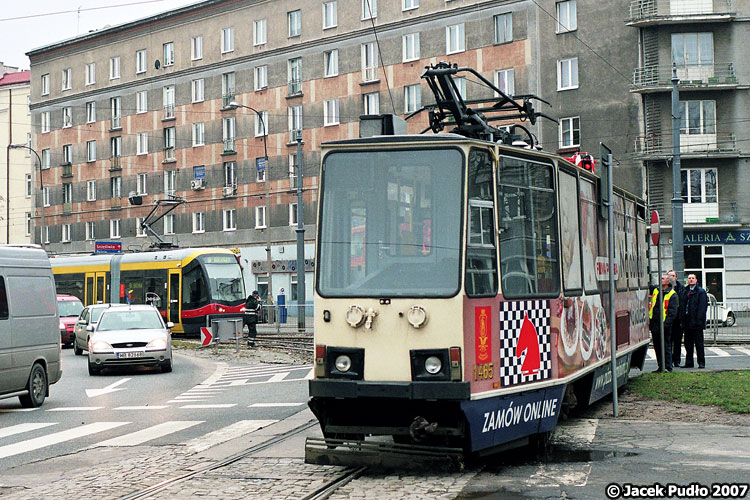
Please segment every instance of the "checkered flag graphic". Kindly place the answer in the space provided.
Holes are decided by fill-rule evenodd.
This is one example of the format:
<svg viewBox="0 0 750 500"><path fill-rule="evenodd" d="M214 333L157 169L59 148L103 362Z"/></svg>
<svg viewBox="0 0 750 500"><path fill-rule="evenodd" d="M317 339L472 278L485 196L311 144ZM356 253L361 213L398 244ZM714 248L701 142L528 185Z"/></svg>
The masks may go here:
<svg viewBox="0 0 750 500"><path fill-rule="evenodd" d="M521 301L501 302L500 308L500 379L503 387L547 379L551 377L552 367L551 353L550 300L531 300L529 301ZM526 349L526 357L534 347L528 348L522 344L520 357L516 357L516 349L521 338L521 332L525 315L535 328L538 340L540 365L536 372L524 375L521 369L524 361L523 349Z"/></svg>

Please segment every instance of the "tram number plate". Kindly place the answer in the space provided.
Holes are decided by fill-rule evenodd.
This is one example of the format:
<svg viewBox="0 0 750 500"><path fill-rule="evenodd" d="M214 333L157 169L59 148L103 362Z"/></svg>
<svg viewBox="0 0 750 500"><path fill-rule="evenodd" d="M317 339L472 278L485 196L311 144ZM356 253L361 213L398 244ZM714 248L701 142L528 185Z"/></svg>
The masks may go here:
<svg viewBox="0 0 750 500"><path fill-rule="evenodd" d="M128 352L123 352L117 353L117 358L119 359L132 358L139 358L144 356L144 352L142 351L132 351Z"/></svg>
<svg viewBox="0 0 750 500"><path fill-rule="evenodd" d="M493 363L485 363L481 364L476 364L474 367L474 381L483 380L488 380L494 378L493 367Z"/></svg>

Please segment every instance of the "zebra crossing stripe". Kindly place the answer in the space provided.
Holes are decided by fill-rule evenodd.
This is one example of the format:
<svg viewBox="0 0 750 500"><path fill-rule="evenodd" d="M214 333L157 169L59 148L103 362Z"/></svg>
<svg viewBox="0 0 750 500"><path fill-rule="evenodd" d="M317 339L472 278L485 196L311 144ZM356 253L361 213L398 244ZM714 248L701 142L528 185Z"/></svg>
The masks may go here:
<svg viewBox="0 0 750 500"><path fill-rule="evenodd" d="M0 447L0 458L4 458L47 447L56 444L113 429L131 423L129 422L97 422L94 423L28 440L13 444Z"/></svg>
<svg viewBox="0 0 750 500"><path fill-rule="evenodd" d="M196 404L180 406L180 408L185 409L210 409L229 408L233 407L237 405L236 403L229 403L225 404Z"/></svg>
<svg viewBox="0 0 750 500"><path fill-rule="evenodd" d="M149 427L133 433L129 433L118 437L94 444L92 447L117 447L136 446L148 441L156 439L172 433L180 431L204 422L205 421L169 421Z"/></svg>
<svg viewBox="0 0 750 500"><path fill-rule="evenodd" d="M745 348L741 347L734 347L735 350L739 351L744 354L750 356L750 349Z"/></svg>
<svg viewBox="0 0 750 500"><path fill-rule="evenodd" d="M278 382L283 380L291 373L289 372L281 372L283 373L278 373L272 376L268 381L269 382Z"/></svg>
<svg viewBox="0 0 750 500"><path fill-rule="evenodd" d="M57 424L55 423L25 423L21 424L15 425L0 429L0 438L6 437L43 428L49 426Z"/></svg>
<svg viewBox="0 0 750 500"><path fill-rule="evenodd" d="M52 408L45 411L52 412L75 411L95 411L105 408L100 406L94 407L66 407Z"/></svg>
<svg viewBox="0 0 750 500"><path fill-rule="evenodd" d="M721 357L726 357L730 356L730 354L724 350L720 348L716 347L707 347L706 349L716 354Z"/></svg>
<svg viewBox="0 0 750 500"><path fill-rule="evenodd" d="M154 405L152 406L127 406L117 407L113 409L115 410L159 410L164 409L170 407L167 405Z"/></svg>
<svg viewBox="0 0 750 500"><path fill-rule="evenodd" d="M304 405L307 403L303 402L295 403L293 402L288 402L284 403L256 403L249 405L249 408L265 408L286 407L294 407Z"/></svg>
<svg viewBox="0 0 750 500"><path fill-rule="evenodd" d="M228 426L193 439L186 443L186 449L190 452L200 452L219 444L223 443L250 433L277 422L277 420L242 420Z"/></svg>

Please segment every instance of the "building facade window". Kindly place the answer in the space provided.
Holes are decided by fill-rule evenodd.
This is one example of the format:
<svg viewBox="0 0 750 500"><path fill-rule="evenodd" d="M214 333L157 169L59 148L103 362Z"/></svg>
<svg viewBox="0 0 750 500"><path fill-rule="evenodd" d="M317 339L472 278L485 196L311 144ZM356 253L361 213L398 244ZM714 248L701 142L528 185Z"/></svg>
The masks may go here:
<svg viewBox="0 0 750 500"><path fill-rule="evenodd" d="M228 105L235 100L235 72L230 72L228 73L222 73L222 103L224 107L230 106Z"/></svg>
<svg viewBox="0 0 750 500"><path fill-rule="evenodd" d="M168 119L175 118L175 85L169 85L164 87L163 88L163 104L164 114L163 118Z"/></svg>
<svg viewBox="0 0 750 500"><path fill-rule="evenodd" d="M332 50L324 52L324 77L333 77L338 75L338 49L334 49Z"/></svg>
<svg viewBox="0 0 750 500"><path fill-rule="evenodd" d="M233 161L229 162L224 162L224 187L236 188L237 183L236 170L236 163Z"/></svg>
<svg viewBox="0 0 750 500"><path fill-rule="evenodd" d="M116 79L120 79L120 59L119 55L114 57L110 58L110 80Z"/></svg>
<svg viewBox="0 0 750 500"><path fill-rule="evenodd" d="M97 197L96 190L96 180L88 180L86 185L87 187L87 201L96 201Z"/></svg>
<svg viewBox="0 0 750 500"><path fill-rule="evenodd" d="M62 225L62 233L61 240L63 243L70 242L71 240L71 223L67 223Z"/></svg>
<svg viewBox="0 0 750 500"><path fill-rule="evenodd" d="M42 133L46 133L50 132L50 113L49 111L45 111L40 114L40 128Z"/></svg>
<svg viewBox="0 0 750 500"><path fill-rule="evenodd" d="M514 75L514 69L507 69L495 71L495 80L494 82L495 86L506 94L511 96L515 94Z"/></svg>
<svg viewBox="0 0 750 500"><path fill-rule="evenodd" d="M288 118L289 142L296 142L295 133L297 131L302 131L302 105L297 105L295 106L290 106L288 109Z"/></svg>
<svg viewBox="0 0 750 500"><path fill-rule="evenodd" d="M558 80L558 91L574 89L578 88L579 79L578 76L578 58L567 59L559 60L557 66Z"/></svg>
<svg viewBox="0 0 750 500"><path fill-rule="evenodd" d="M323 5L323 29L327 29L332 28L337 26L337 1L335 0L334 1L324 2Z"/></svg>
<svg viewBox="0 0 750 500"><path fill-rule="evenodd" d="M96 122L96 103L95 101L91 101L86 103L86 107L87 123L92 123Z"/></svg>
<svg viewBox="0 0 750 500"><path fill-rule="evenodd" d="M193 123L192 138L192 143L193 147L199 146L203 146L205 143L205 123Z"/></svg>
<svg viewBox="0 0 750 500"><path fill-rule="evenodd" d="M72 107L63 107L62 110L62 124L63 128L67 128L72 127Z"/></svg>
<svg viewBox="0 0 750 500"><path fill-rule="evenodd" d="M512 23L512 13L506 13L494 16L495 40L495 44L507 43L513 41Z"/></svg>
<svg viewBox="0 0 750 500"><path fill-rule="evenodd" d="M175 59L174 42L169 42L164 44L163 45L163 66L169 66L174 65Z"/></svg>
<svg viewBox="0 0 750 500"><path fill-rule="evenodd" d="M379 95L378 91L373 93L363 94L363 113L366 115L375 115L379 114Z"/></svg>
<svg viewBox="0 0 750 500"><path fill-rule="evenodd" d="M454 77L454 81L458 90L458 94L462 99L466 100L467 96L466 91L466 78L464 77Z"/></svg>
<svg viewBox="0 0 750 500"><path fill-rule="evenodd" d="M45 186L42 191L43 195L43 204L46 208L50 206L51 199L50 188L46 186Z"/></svg>
<svg viewBox="0 0 750 500"><path fill-rule="evenodd" d="M50 167L51 157L51 153L50 149L44 149L43 148L41 157L42 163L42 169L49 169Z"/></svg>
<svg viewBox="0 0 750 500"><path fill-rule="evenodd" d="M407 10L414 9L419 7L419 0L402 0L402 10Z"/></svg>
<svg viewBox="0 0 750 500"><path fill-rule="evenodd" d="M121 237L120 228L120 220L118 219L112 219L114 220L110 220L110 238L119 238Z"/></svg>
<svg viewBox="0 0 750 500"><path fill-rule="evenodd" d="M267 74L268 66L266 65L254 67L254 90L259 90L266 89L268 85Z"/></svg>
<svg viewBox="0 0 750 500"><path fill-rule="evenodd" d="M194 212L192 215L192 233L205 233L205 212Z"/></svg>
<svg viewBox="0 0 750 500"><path fill-rule="evenodd" d="M86 85L92 85L96 83L96 63L92 62L93 63L87 63L85 69L85 81Z"/></svg>
<svg viewBox="0 0 750 500"><path fill-rule="evenodd" d="M265 206L255 206L255 229L266 229L266 215Z"/></svg>
<svg viewBox="0 0 750 500"><path fill-rule="evenodd" d="M61 90L65 91L66 90L70 90L72 87L72 68L62 69L61 75L62 79L62 83Z"/></svg>
<svg viewBox="0 0 750 500"><path fill-rule="evenodd" d="M89 221L85 223L86 233L86 240L95 240L96 236L95 231L95 225L96 225L94 221Z"/></svg>
<svg viewBox="0 0 750 500"><path fill-rule="evenodd" d="M166 235L173 235L174 233L174 223L175 219L174 218L174 214L169 214L164 216L164 230L163 234Z"/></svg>
<svg viewBox="0 0 750 500"><path fill-rule="evenodd" d="M718 203L717 174L717 169L713 168L705 168L703 169L685 169L681 170L681 183L682 197L684 202L689 204L704 203Z"/></svg>
<svg viewBox="0 0 750 500"><path fill-rule="evenodd" d="M31 235L32 224L32 220L31 213L26 211L25 216L25 233L26 237Z"/></svg>
<svg viewBox="0 0 750 500"><path fill-rule="evenodd" d="M420 40L419 33L412 33L410 34L403 35L402 42L402 58L403 62L418 60L420 57Z"/></svg>
<svg viewBox="0 0 750 500"><path fill-rule="evenodd" d="M297 57L288 60L288 79L289 89L288 91L289 95L294 95L302 92L302 57Z"/></svg>
<svg viewBox="0 0 750 500"><path fill-rule="evenodd" d="M111 121L111 129L117 129L121 128L121 97L115 97L110 99Z"/></svg>
<svg viewBox="0 0 750 500"><path fill-rule="evenodd" d="M32 187L33 187L31 174L25 174L25 197L29 199L32 195Z"/></svg>
<svg viewBox="0 0 750 500"><path fill-rule="evenodd" d="M377 47L374 42L362 44L362 78L364 82L374 81L378 79L378 56Z"/></svg>
<svg viewBox="0 0 750 500"><path fill-rule="evenodd" d="M464 24L462 23L446 27L446 54L456 53L465 51L465 43Z"/></svg>
<svg viewBox="0 0 750 500"><path fill-rule="evenodd" d="M204 79L198 79L192 80L191 86L192 88L192 102L196 103L204 101Z"/></svg>
<svg viewBox="0 0 750 500"><path fill-rule="evenodd" d="M72 203L73 199L72 194L72 183L63 183L62 186L62 200L64 204L67 204Z"/></svg>
<svg viewBox="0 0 750 500"><path fill-rule="evenodd" d="M297 211L297 203L295 202L289 204L289 225L292 226L296 226L298 222Z"/></svg>
<svg viewBox="0 0 750 500"><path fill-rule="evenodd" d="M122 178L118 176L114 177L111 177L110 181L111 193L111 198L120 198L122 195L121 189L122 185Z"/></svg>
<svg viewBox="0 0 750 500"><path fill-rule="evenodd" d="M715 101L707 100L696 100L692 101L680 101L680 117L681 115L680 132L681 135L689 135L704 136L716 134L716 105Z"/></svg>
<svg viewBox="0 0 750 500"><path fill-rule="evenodd" d="M418 84L410 85L404 87L404 104L405 102L404 111L406 113L410 113L415 111L421 107L421 92L419 83Z"/></svg>
<svg viewBox="0 0 750 500"><path fill-rule="evenodd" d="M231 27L222 29L221 38L221 54L232 52L234 51L234 29Z"/></svg>
<svg viewBox="0 0 750 500"><path fill-rule="evenodd" d="M577 15L576 0L567 0L556 3L557 25L557 33L562 33L577 30Z"/></svg>
<svg viewBox="0 0 750 500"><path fill-rule="evenodd" d="M560 147L563 148L571 147L580 145L580 117L572 117L568 118L562 118L560 121Z"/></svg>
<svg viewBox="0 0 750 500"><path fill-rule="evenodd" d="M726 296L725 263L725 254L723 245L684 245L685 276L695 274L699 285L705 288L706 292L714 295L718 302L723 302Z"/></svg>
<svg viewBox="0 0 750 500"><path fill-rule="evenodd" d="M147 72L147 50L143 49L136 51L136 74L141 74Z"/></svg>
<svg viewBox="0 0 750 500"><path fill-rule="evenodd" d="M175 159L176 127L169 127L164 129L164 145L165 143L164 153L165 161L170 161Z"/></svg>
<svg viewBox="0 0 750 500"><path fill-rule="evenodd" d="M176 170L169 170L164 172L164 192L165 196L171 197L176 195Z"/></svg>
<svg viewBox="0 0 750 500"><path fill-rule="evenodd" d="M260 111L259 116L256 112L255 121L255 137L260 137L264 135L268 135L268 131L267 127L268 123L268 111Z"/></svg>
<svg viewBox="0 0 750 500"><path fill-rule="evenodd" d="M236 222L236 209L224 209L223 212L223 231L234 231L237 229Z"/></svg>
<svg viewBox="0 0 750 500"><path fill-rule="evenodd" d="M147 91L138 91L136 94L136 113L146 113L148 110L148 95Z"/></svg>
<svg viewBox="0 0 750 500"><path fill-rule="evenodd" d="M301 12L302 11L298 10L287 12L288 28L288 37L296 37L301 35Z"/></svg>
<svg viewBox="0 0 750 500"><path fill-rule="evenodd" d="M96 141L87 141L86 145L87 157L87 162L92 162L96 161L97 151L96 145Z"/></svg>
<svg viewBox="0 0 750 500"><path fill-rule="evenodd" d="M292 153L288 155L289 177L290 188L297 188L297 153Z"/></svg>
<svg viewBox="0 0 750 500"><path fill-rule="evenodd" d="M112 159L113 158L121 157L122 148L121 150L122 139L119 135L118 137L114 137L110 139L111 155Z"/></svg>
<svg viewBox="0 0 750 500"><path fill-rule="evenodd" d="M147 235L145 229L142 224L143 224L144 217L136 217L135 222L136 233L136 237L146 237Z"/></svg>
<svg viewBox="0 0 750 500"><path fill-rule="evenodd" d="M72 155L72 145L70 144L66 144L68 145L63 145L62 150L63 155L62 162L64 164L72 164L73 160Z"/></svg>
<svg viewBox="0 0 750 500"><path fill-rule="evenodd" d="M373 19L377 17L377 0L361 0L362 8L362 20L366 20Z"/></svg>
<svg viewBox="0 0 750 500"><path fill-rule="evenodd" d="M256 46L265 44L267 40L267 33L266 29L267 23L265 18L260 20L255 20L253 24L253 45Z"/></svg>
<svg viewBox="0 0 750 500"><path fill-rule="evenodd" d="M148 132L141 132L137 134L137 148L136 155L144 155L148 153Z"/></svg>
<svg viewBox="0 0 750 500"><path fill-rule="evenodd" d="M224 152L235 152L235 139L236 135L235 126L235 117L226 117L222 119L222 135L224 146Z"/></svg>
<svg viewBox="0 0 750 500"><path fill-rule="evenodd" d="M136 195L147 195L147 173L141 173L137 175Z"/></svg>
<svg viewBox="0 0 750 500"><path fill-rule="evenodd" d="M44 74L42 75L41 76L41 88L40 92L42 96L49 95L50 87L50 75L48 74Z"/></svg>
<svg viewBox="0 0 750 500"><path fill-rule="evenodd" d="M191 37L191 60L199 60L203 58L203 40L202 36Z"/></svg>
<svg viewBox="0 0 750 500"><path fill-rule="evenodd" d="M339 99L330 99L324 101L324 126L335 125L339 125Z"/></svg>

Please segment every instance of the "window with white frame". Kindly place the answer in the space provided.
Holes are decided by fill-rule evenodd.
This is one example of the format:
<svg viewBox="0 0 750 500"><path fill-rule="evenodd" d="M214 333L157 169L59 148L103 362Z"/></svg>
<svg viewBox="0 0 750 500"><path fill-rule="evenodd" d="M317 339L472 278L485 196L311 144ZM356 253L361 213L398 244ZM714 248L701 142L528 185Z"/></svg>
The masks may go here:
<svg viewBox="0 0 750 500"><path fill-rule="evenodd" d="M334 49L332 50L324 52L324 77L332 77L338 75L338 49Z"/></svg>
<svg viewBox="0 0 750 500"><path fill-rule="evenodd" d="M378 56L376 42L371 42L362 44L362 79L366 82L378 80Z"/></svg>
<svg viewBox="0 0 750 500"><path fill-rule="evenodd" d="M512 13L505 13L494 16L495 40L496 44L511 42L513 41L512 24Z"/></svg>
<svg viewBox="0 0 750 500"><path fill-rule="evenodd" d="M419 33L412 33L410 34L403 35L402 42L402 58L403 62L418 60L420 57L420 40Z"/></svg>
<svg viewBox="0 0 750 500"><path fill-rule="evenodd" d="M169 85L164 87L163 88L163 97L164 119L175 118L175 85Z"/></svg>
<svg viewBox="0 0 750 500"><path fill-rule="evenodd" d="M419 84L412 85L404 86L404 104L405 102L404 111L406 113L410 113L415 111L421 107L421 93Z"/></svg>
<svg viewBox="0 0 750 500"><path fill-rule="evenodd" d="M223 105L228 106L230 102L234 101L235 95L235 72L222 73L222 89Z"/></svg>
<svg viewBox="0 0 750 500"><path fill-rule="evenodd" d="M85 223L86 236L86 240L95 240L96 236L95 231L95 225L96 225L94 221L89 221Z"/></svg>
<svg viewBox="0 0 750 500"><path fill-rule="evenodd" d="M296 10L287 13L288 25L288 37L294 37L301 35L301 10Z"/></svg>
<svg viewBox="0 0 750 500"><path fill-rule="evenodd" d="M164 44L163 45L163 66L169 66L174 64L175 60L174 42L169 42Z"/></svg>
<svg viewBox="0 0 750 500"><path fill-rule="evenodd" d="M335 0L334 1L324 2L323 5L323 29L333 28L337 26L337 1Z"/></svg>
<svg viewBox="0 0 750 500"><path fill-rule="evenodd" d="M32 222L31 212L26 212L25 215L25 235L27 236L31 236Z"/></svg>
<svg viewBox="0 0 750 500"><path fill-rule="evenodd" d="M63 128L67 128L72 127L72 107L63 107L62 110L62 124Z"/></svg>
<svg viewBox="0 0 750 500"><path fill-rule="evenodd" d="M42 169L49 169L50 167L51 157L51 153L50 149L43 149L42 152L41 156L42 164Z"/></svg>
<svg viewBox="0 0 750 500"><path fill-rule="evenodd" d="M87 63L85 67L85 85L91 85L95 84L96 80L96 63L92 62L93 63Z"/></svg>
<svg viewBox="0 0 750 500"><path fill-rule="evenodd" d="M116 177L111 177L110 181L111 193L111 198L120 198L122 195L122 189L121 191L122 183L122 178L118 176Z"/></svg>
<svg viewBox="0 0 750 500"><path fill-rule="evenodd" d="M120 230L120 222L122 222L118 219L113 219L111 220L110 221L110 238L120 238L121 235Z"/></svg>
<svg viewBox="0 0 750 500"><path fill-rule="evenodd" d="M96 122L96 103L95 101L91 101L86 103L86 107L87 123L92 123Z"/></svg>
<svg viewBox="0 0 750 500"><path fill-rule="evenodd" d="M267 23L267 19L262 19L260 20L255 20L253 24L253 45L256 46L261 45L266 43L267 39L267 29L266 31Z"/></svg>
<svg viewBox="0 0 750 500"><path fill-rule="evenodd" d="M495 70L495 80L494 82L495 86L506 94L512 96L515 94L514 76L514 69Z"/></svg>
<svg viewBox="0 0 750 500"><path fill-rule="evenodd" d="M73 199L72 194L72 183L63 183L62 186L62 200L64 204L67 204L72 203Z"/></svg>
<svg viewBox="0 0 750 500"><path fill-rule="evenodd" d="M237 183L236 170L236 164L233 160L228 162L224 162L224 187L235 188Z"/></svg>
<svg viewBox="0 0 750 500"><path fill-rule="evenodd" d="M407 10L414 9L419 7L419 0L402 0L402 10Z"/></svg>
<svg viewBox="0 0 750 500"><path fill-rule="evenodd" d="M111 121L111 129L117 129L121 128L121 97L115 97L110 99Z"/></svg>
<svg viewBox="0 0 750 500"><path fill-rule="evenodd" d="M268 135L268 111L261 111L255 115L255 137L259 137L264 135Z"/></svg>
<svg viewBox="0 0 750 500"><path fill-rule="evenodd" d="M689 101L680 101L680 114L681 118L680 125L680 134L685 135L712 135L716 133L716 106L715 101L709 100L693 100Z"/></svg>
<svg viewBox="0 0 750 500"><path fill-rule="evenodd" d="M141 173L137 175L136 195L147 195L147 173Z"/></svg>
<svg viewBox="0 0 750 500"><path fill-rule="evenodd" d="M71 240L71 223L67 223L62 225L62 234L61 241L65 243L66 242L70 242Z"/></svg>
<svg viewBox="0 0 750 500"><path fill-rule="evenodd" d="M237 229L236 222L236 209L224 209L223 212L223 231L233 231Z"/></svg>
<svg viewBox="0 0 750 500"><path fill-rule="evenodd" d="M87 201L96 201L97 197L96 188L96 180L88 180L86 185L87 187Z"/></svg>
<svg viewBox="0 0 750 500"><path fill-rule="evenodd" d="M164 142L165 146L164 150L165 154L165 160L175 160L175 154L176 132L175 127L169 127L164 129Z"/></svg>
<svg viewBox="0 0 750 500"><path fill-rule="evenodd" d="M110 79L116 79L120 78L120 59L119 55L114 57L110 58Z"/></svg>
<svg viewBox="0 0 750 500"><path fill-rule="evenodd" d="M580 145L580 117L561 118L559 127L560 133L560 147L563 148L571 147Z"/></svg>
<svg viewBox="0 0 750 500"><path fill-rule="evenodd" d="M27 133L27 139L26 144L27 148L24 151L24 153L25 157L29 158L31 157L32 139L32 135L31 133Z"/></svg>
<svg viewBox="0 0 750 500"><path fill-rule="evenodd" d="M362 0L362 20L366 20L378 17L377 16L377 0Z"/></svg>
<svg viewBox="0 0 750 500"><path fill-rule="evenodd" d="M298 203L294 202L293 203L289 203L289 225L291 226L295 226L298 224L297 209L297 204Z"/></svg>
<svg viewBox="0 0 750 500"><path fill-rule="evenodd" d="M576 0L564 0L556 3L557 27L557 33L567 32L577 30L577 23Z"/></svg>
<svg viewBox="0 0 750 500"><path fill-rule="evenodd" d="M191 37L191 60L199 60L203 58L203 40L202 36Z"/></svg>
<svg viewBox="0 0 750 500"><path fill-rule="evenodd" d="M148 132L139 132L137 135L137 155L143 155L148 154Z"/></svg>
<svg viewBox="0 0 750 500"><path fill-rule="evenodd" d="M148 110L148 94L145 90L143 91L138 91L136 94L136 113L146 113Z"/></svg>
<svg viewBox="0 0 750 500"><path fill-rule="evenodd" d="M121 147L122 139L119 135L118 137L114 137L110 139L111 157L120 157L122 151Z"/></svg>
<svg viewBox="0 0 750 500"><path fill-rule="evenodd" d="M29 199L32 195L32 178L31 174L25 174L25 197Z"/></svg>
<svg viewBox="0 0 750 500"><path fill-rule="evenodd" d="M205 127L204 123L194 123L192 133L192 143L193 147L205 145Z"/></svg>
<svg viewBox="0 0 750 500"><path fill-rule="evenodd" d="M41 94L42 96L49 95L50 87L50 75L48 74L45 74L41 75Z"/></svg>
<svg viewBox="0 0 750 500"><path fill-rule="evenodd" d="M222 119L222 124L224 147L224 151L234 151L235 145L234 146L235 136L235 117L226 117Z"/></svg>
<svg viewBox="0 0 750 500"><path fill-rule="evenodd" d="M265 206L255 206L255 229L266 229L266 215Z"/></svg>
<svg viewBox="0 0 750 500"><path fill-rule="evenodd" d="M295 135L295 131L302 131L302 105L296 105L288 107L288 128L290 135L289 141L292 142L296 141Z"/></svg>
<svg viewBox="0 0 750 500"><path fill-rule="evenodd" d="M192 233L205 233L205 212L194 212L192 215Z"/></svg>
<svg viewBox="0 0 750 500"><path fill-rule="evenodd" d="M256 158L256 170L255 168L256 174L256 182L265 182L267 165L267 160L263 157L259 157L261 158ZM261 163L265 164L266 168L257 168Z"/></svg>
<svg viewBox="0 0 750 500"><path fill-rule="evenodd" d="M71 67L66 69L63 69L61 73L62 77L62 84L61 88L64 92L64 90L70 90L72 87L72 71Z"/></svg>
<svg viewBox="0 0 750 500"><path fill-rule="evenodd" d="M446 27L446 53L449 54L465 51L465 44L464 23L459 24Z"/></svg>
<svg viewBox="0 0 750 500"><path fill-rule="evenodd" d="M203 78L192 80L191 87L192 85L192 102L195 103L204 101L204 79Z"/></svg>
<svg viewBox="0 0 750 500"><path fill-rule="evenodd" d="M339 124L339 99L330 99L324 101L324 126L333 125Z"/></svg>
<svg viewBox="0 0 750 500"><path fill-rule="evenodd" d="M222 54L234 51L234 29L231 27L222 29L221 37L221 52Z"/></svg>
<svg viewBox="0 0 750 500"><path fill-rule="evenodd" d="M466 100L466 78L464 77L454 77L454 81L458 90L458 94L462 99Z"/></svg>
<svg viewBox="0 0 750 500"><path fill-rule="evenodd" d="M713 168L702 168L700 169L685 169L681 170L681 188L682 198L684 202L689 204L706 203L717 203L718 199L717 178L717 169Z"/></svg>
<svg viewBox="0 0 750 500"><path fill-rule="evenodd" d="M297 188L297 157L296 153L290 153L288 156L289 171L289 176L290 188Z"/></svg>
<svg viewBox="0 0 750 500"><path fill-rule="evenodd" d="M50 228L48 225L44 227L44 242L47 244L51 243L50 242Z"/></svg>
<svg viewBox="0 0 750 500"><path fill-rule="evenodd" d="M293 95L302 92L302 57L296 57L288 60L288 73L289 95Z"/></svg>
<svg viewBox="0 0 750 500"><path fill-rule="evenodd" d="M374 92L372 93L363 94L363 113L366 115L375 115L379 114L379 92Z"/></svg>
<svg viewBox="0 0 750 500"><path fill-rule="evenodd" d="M145 49L140 50L136 51L136 74L146 73L147 69L147 50Z"/></svg>
<svg viewBox="0 0 750 500"><path fill-rule="evenodd" d="M267 74L268 67L265 65L254 67L254 90L261 90L267 88L268 85Z"/></svg>
<svg viewBox="0 0 750 500"><path fill-rule="evenodd" d="M144 218L142 217L136 217L135 219L136 237L145 237L147 236L146 231L142 224L143 224Z"/></svg>
<svg viewBox="0 0 750 500"><path fill-rule="evenodd" d="M72 156L72 145L70 144L66 144L68 145L63 145L62 149L63 155L63 164L71 164L73 159Z"/></svg>
<svg viewBox="0 0 750 500"><path fill-rule="evenodd" d="M565 59L558 61L557 67L558 79L558 90L566 90L578 88L579 79L578 78L578 58L571 58L569 59Z"/></svg>
<svg viewBox="0 0 750 500"><path fill-rule="evenodd" d="M43 204L45 207L49 207L50 205L51 200L50 189L47 185L42 189L43 199Z"/></svg>
<svg viewBox="0 0 750 500"><path fill-rule="evenodd" d="M96 142L95 140L93 141L87 141L86 145L87 157L87 162L92 162L96 161L97 157L97 153Z"/></svg>
<svg viewBox="0 0 750 500"><path fill-rule="evenodd" d="M41 132L44 133L50 132L50 113L49 111L45 111L40 114L40 122Z"/></svg>
<svg viewBox="0 0 750 500"><path fill-rule="evenodd" d="M164 230L163 235L170 235L174 234L174 226L175 218L174 214L169 214L164 216Z"/></svg>
<svg viewBox="0 0 750 500"><path fill-rule="evenodd" d="M167 196L174 196L176 193L175 184L176 186L176 170L169 170L164 172L164 194Z"/></svg>

